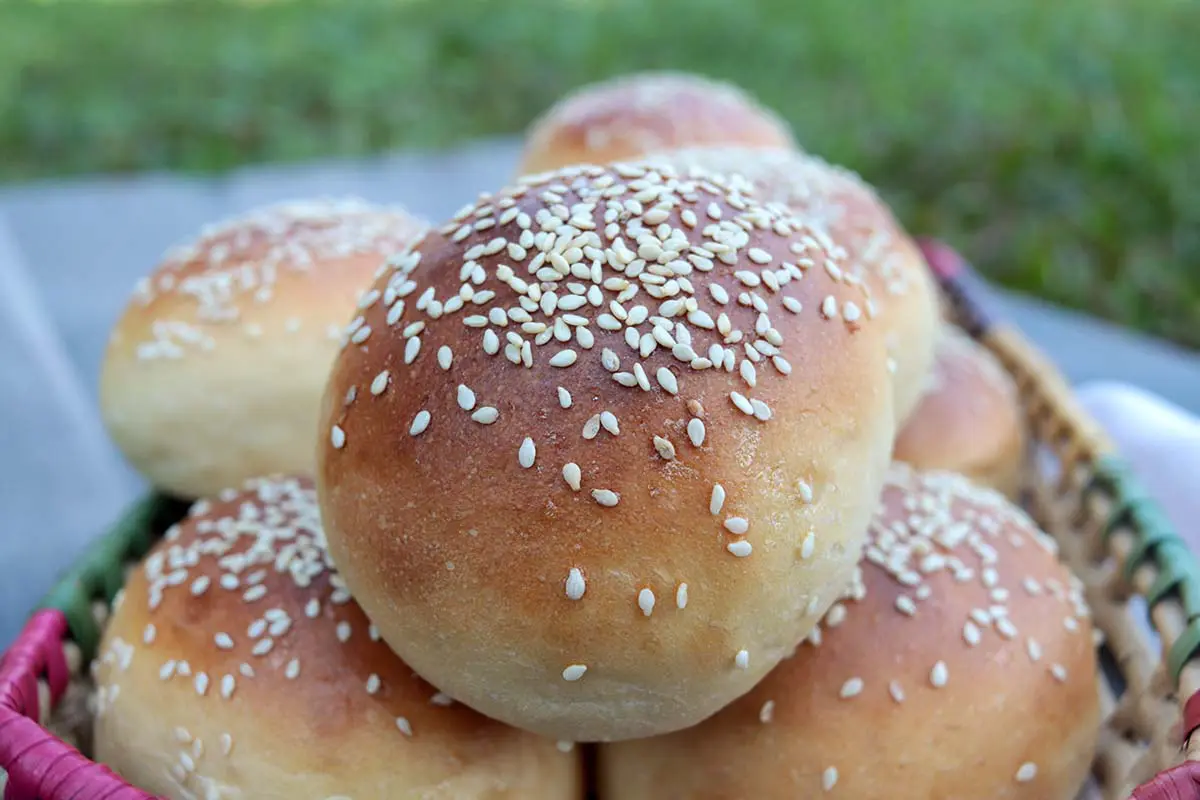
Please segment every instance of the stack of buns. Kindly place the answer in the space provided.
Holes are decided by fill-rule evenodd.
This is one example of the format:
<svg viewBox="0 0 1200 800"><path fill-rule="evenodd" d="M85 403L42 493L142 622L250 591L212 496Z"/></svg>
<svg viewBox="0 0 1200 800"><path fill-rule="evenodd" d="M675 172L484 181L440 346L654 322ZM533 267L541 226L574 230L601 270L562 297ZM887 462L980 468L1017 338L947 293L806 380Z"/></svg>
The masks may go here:
<svg viewBox="0 0 1200 800"><path fill-rule="evenodd" d="M358 202L313 202L262 210L209 230L149 277L114 331L101 398L114 438L156 487L198 501L131 574L97 660L96 755L138 786L170 798L476 798L1073 797L1087 777L1099 719L1094 644L1079 584L1056 559L1053 543L1001 493L1015 494L1024 448L1015 388L987 353L940 319L936 289L919 252L875 191L852 173L799 150L784 122L736 88L689 75L646 73L586 88L559 103L532 126L518 178L435 225Z"/></svg>

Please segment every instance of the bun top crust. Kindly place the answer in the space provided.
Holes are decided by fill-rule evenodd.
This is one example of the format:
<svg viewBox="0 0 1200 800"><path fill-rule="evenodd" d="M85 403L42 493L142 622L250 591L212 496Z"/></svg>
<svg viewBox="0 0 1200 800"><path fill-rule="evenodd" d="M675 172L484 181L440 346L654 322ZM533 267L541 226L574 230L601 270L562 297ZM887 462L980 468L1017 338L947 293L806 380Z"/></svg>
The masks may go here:
<svg viewBox="0 0 1200 800"><path fill-rule="evenodd" d="M466 208L451 222L396 257L371 292L332 374L326 396L318 484L330 547L355 595L404 659L448 692L480 707L502 685L516 698L560 693L563 706L598 709L594 729L554 728L573 713L550 702L541 721L504 717L560 738L620 736L662 714L683 725L745 687L799 640L850 575L889 456L894 427L883 335L864 285L841 273L827 255L834 244L783 209L765 206L716 179L680 179L670 170L622 164L571 168L537 177ZM639 686L651 699L642 718L603 699ZM524 669L496 677L491 645L504 648ZM753 666L730 678L729 666L740 650L751 650ZM588 680L563 684L562 671L575 664L589 667ZM692 597L686 614L671 610L681 592ZM444 664L461 665L460 684ZM540 713L532 701L520 713Z"/></svg>
<svg viewBox="0 0 1200 800"><path fill-rule="evenodd" d="M870 288L872 299L888 332L887 341L895 378L898 421L906 419L916 406L934 359L934 352L941 321L938 290L922 254L873 187L852 171L799 150L717 146L680 149L650 156L648 161L670 165L686 176L692 170L725 175L735 185L751 184L761 202L783 204L815 228L826 231L837 246L832 254L841 269Z"/></svg>
<svg viewBox="0 0 1200 800"><path fill-rule="evenodd" d="M519 174L541 172L581 163L602 164L634 159L661 150L693 146L736 145L751 147L790 148L795 142L785 121L733 84L693 75L668 71L638 73L584 86L561 99L530 126Z"/></svg>

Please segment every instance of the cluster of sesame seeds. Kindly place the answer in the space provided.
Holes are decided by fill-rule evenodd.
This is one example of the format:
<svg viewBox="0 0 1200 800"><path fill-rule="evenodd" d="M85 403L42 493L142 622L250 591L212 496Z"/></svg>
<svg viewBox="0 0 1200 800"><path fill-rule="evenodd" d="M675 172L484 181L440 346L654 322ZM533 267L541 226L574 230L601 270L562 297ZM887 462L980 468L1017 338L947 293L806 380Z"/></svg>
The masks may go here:
<svg viewBox="0 0 1200 800"><path fill-rule="evenodd" d="M317 652L368 641L384 649L377 629L363 621L328 555L314 491L308 483L285 478L250 481L242 492L225 492L214 500L195 503L185 521L171 528L160 545L142 563L149 617L138 646L113 636L96 663L120 672L128 670L135 657L155 659L158 678L164 682L184 681L191 692L207 701L232 701L246 683L268 680L303 681L306 657L296 652L314 649L303 642L324 639ZM203 667L167 650L164 633L189 625L204 625L205 609L216 603L244 605L245 625L204 634L212 650ZM186 783L201 761L203 744L180 726L176 737L188 747L171 767L173 778ZM347 678L347 689L373 697L387 694L388 686L378 673ZM101 680L96 713L108 714L119 694L116 680L106 690ZM395 727L405 737L419 734L405 716L396 716ZM567 591L583 593L583 575L573 569ZM454 704L449 696L432 690L429 704L444 707ZM233 747L233 736L223 733L216 751L228 756Z"/></svg>
<svg viewBox="0 0 1200 800"><path fill-rule="evenodd" d="M388 259L345 334L344 347L366 350L382 335L403 351L403 362L361 377L362 386L329 423L333 450L353 447L356 404L391 397L389 387L409 381L407 371L435 357L445 388L426 382L433 397L411 419L409 434L417 438L438 426L438 415L463 413L485 426L501 416L494 399L459 379L461 365L490 359L519 371L541 366L553 372L553 408L575 413L577 396L594 398L592 372L580 372L581 365L596 365L609 375L615 390L659 394L669 410L677 396L682 417L669 415L649 438L647 452L663 463L687 462L694 453L713 446L709 432L715 410L736 425L768 425L774 416L765 385L792 375L787 333L796 314L855 331L877 314L868 284L854 278L852 265L836 262L839 249L825 232L780 206L758 203L748 183L716 176L681 176L670 169L622 163L608 168L574 167L525 179L516 187L465 207L437 233L461 250L457 262L429 264L423 238ZM752 518L725 512L727 490L717 483L706 498L727 557L746 559L754 553ZM623 488L571 461L551 466L570 492L582 492L604 513L619 513ZM598 408L576 424L574 436L597 445L624 436L620 419L612 409ZM508 445L516 453L514 468L538 473L547 432L529 427ZM706 410L699 400L702 375L715 369L737 382L722 408ZM824 299L810 312L793 292L800 282ZM653 614L654 593L641 588L632 601L645 617ZM581 600L583 582L570 572L565 593L568 600ZM687 588L679 587L677 608L686 606ZM817 543L810 537L803 550L811 557ZM448 288L444 275L458 277ZM812 502L809 488L800 501Z"/></svg>
<svg viewBox="0 0 1200 800"><path fill-rule="evenodd" d="M211 325L240 325L247 336L255 339L265 333L262 324L244 318L247 304L264 305L274 298L278 282L290 273L311 273L323 262L372 255L383 257L406 245L423 227L401 210L374 206L354 198L289 202L265 207L203 229L195 240L169 249L160 267L135 287L134 304L145 306L164 296L183 296L190 301L189 317L155 319L151 324L150 338L136 345L139 359L183 358L188 352L212 350L216 343ZM320 333L336 340L343 332L333 316ZM306 324L299 316L283 321L284 333L296 333Z"/></svg>
<svg viewBox="0 0 1200 800"><path fill-rule="evenodd" d="M1010 614L1008 604L1015 595L1044 604L1044 614L1059 614L1066 635L1078 632L1089 614L1079 581L1064 570L1062 580L1034 576L1003 569L1005 554L1024 547L1042 548L1053 559L1056 545L1020 510L994 491L976 486L957 474L915 471L897 463L888 478L881 508L870 528L864 562L841 601L832 606L806 642L819 647L825 631L840 628L853 613L853 606L869 596L861 570L879 570L900 589L893 606L899 617L898 624L922 616L921 605L938 597L933 577L941 575L962 586L975 585L984 591L987 601L965 611L960 625L948 627L943 658L934 657L916 683L937 690L955 679L947 663L957 647L974 648L984 644L990 635L1003 646L1023 640L1019 647L1029 667L1041 670L1057 684L1070 678L1063 664L1045 662L1043 644L1023 633ZM869 692L884 691L897 707L904 705L910 685L897 677L878 682L850 674L838 688L838 698L849 703ZM1036 779L1037 764L1026 761L1014 773L1018 783ZM836 779L823 781L826 792L832 789ZM939 614L955 605L942 602ZM771 714L759 716L765 725Z"/></svg>

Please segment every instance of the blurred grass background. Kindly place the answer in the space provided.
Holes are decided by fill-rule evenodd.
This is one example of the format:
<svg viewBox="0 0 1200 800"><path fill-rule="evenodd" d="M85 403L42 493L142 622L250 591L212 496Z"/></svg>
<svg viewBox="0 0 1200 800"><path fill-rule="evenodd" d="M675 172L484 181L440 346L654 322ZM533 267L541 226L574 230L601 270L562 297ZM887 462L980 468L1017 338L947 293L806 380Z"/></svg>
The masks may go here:
<svg viewBox="0 0 1200 800"><path fill-rule="evenodd" d="M0 181L151 169L213 171L244 163L356 155L400 147L438 147L485 135L518 133L538 113L573 86L626 71L653 67L692 70L738 82L786 116L807 148L854 168L878 185L913 232L939 235L956 244L996 281L1197 347L1200 343L1200 7L1192 0L464 0L396 0L367 4L171 2L161 3L35 3L0 0Z"/></svg>

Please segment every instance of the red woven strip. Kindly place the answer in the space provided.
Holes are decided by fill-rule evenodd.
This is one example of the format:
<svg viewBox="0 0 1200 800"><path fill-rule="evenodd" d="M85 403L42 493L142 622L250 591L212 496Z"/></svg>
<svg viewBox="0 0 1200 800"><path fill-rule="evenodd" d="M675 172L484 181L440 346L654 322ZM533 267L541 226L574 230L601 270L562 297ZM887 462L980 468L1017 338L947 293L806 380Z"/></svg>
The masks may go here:
<svg viewBox="0 0 1200 800"><path fill-rule="evenodd" d="M76 750L58 739L37 724L38 704L37 688L39 677L47 678L53 700L57 701L67 687L69 675L61 643L67 630L66 618L57 610L45 610L34 615L13 645L0 661L0 766L9 774L3 800L154 800L153 796L131 787L104 767L88 760Z"/></svg>

